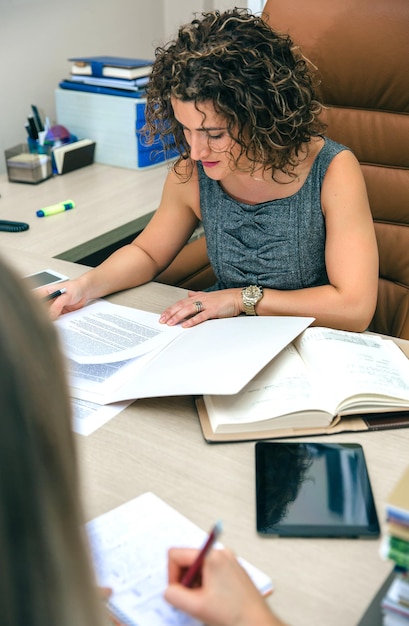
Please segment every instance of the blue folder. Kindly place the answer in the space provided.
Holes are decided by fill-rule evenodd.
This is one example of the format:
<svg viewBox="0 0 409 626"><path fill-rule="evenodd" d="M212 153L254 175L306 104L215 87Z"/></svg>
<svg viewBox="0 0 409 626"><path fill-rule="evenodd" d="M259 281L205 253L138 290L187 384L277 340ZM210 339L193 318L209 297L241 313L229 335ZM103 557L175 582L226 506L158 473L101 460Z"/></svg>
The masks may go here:
<svg viewBox="0 0 409 626"><path fill-rule="evenodd" d="M98 77L102 77L104 67L108 66L127 69L131 69L149 66L153 65L153 61L144 59L139 59L111 56L94 56L90 57L78 57L69 59L69 62L90 64L92 76Z"/></svg>
<svg viewBox="0 0 409 626"><path fill-rule="evenodd" d="M145 97L145 92L143 89L136 91L126 89L98 86L66 79L59 82L59 87L63 89L103 94L108 95L131 97L131 98L140 99Z"/></svg>

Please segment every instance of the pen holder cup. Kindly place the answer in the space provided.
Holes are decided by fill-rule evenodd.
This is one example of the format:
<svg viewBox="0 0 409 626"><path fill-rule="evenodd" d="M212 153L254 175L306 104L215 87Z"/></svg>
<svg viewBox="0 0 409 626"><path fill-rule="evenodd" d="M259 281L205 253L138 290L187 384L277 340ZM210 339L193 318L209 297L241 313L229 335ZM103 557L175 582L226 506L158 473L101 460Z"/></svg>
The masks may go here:
<svg viewBox="0 0 409 626"><path fill-rule="evenodd" d="M53 175L51 157L47 148L32 141L29 145L24 143L15 146L5 151L5 156L8 178L10 182L19 182L32 184L36 184L48 179Z"/></svg>

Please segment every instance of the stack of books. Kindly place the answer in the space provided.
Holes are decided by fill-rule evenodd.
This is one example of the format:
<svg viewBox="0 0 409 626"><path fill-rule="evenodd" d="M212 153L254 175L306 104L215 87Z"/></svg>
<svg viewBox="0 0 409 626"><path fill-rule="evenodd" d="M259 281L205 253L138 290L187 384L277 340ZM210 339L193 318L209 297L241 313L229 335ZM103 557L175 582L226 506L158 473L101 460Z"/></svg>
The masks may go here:
<svg viewBox="0 0 409 626"><path fill-rule="evenodd" d="M96 142L95 162L114 166L139 169L159 165L178 156L171 139L169 145L163 146L159 137L155 137L153 143L147 143L142 129L145 125L146 85L152 70L153 61L109 56L75 58L69 59L72 64L70 79L61 81L55 95L57 122L70 130L70 132L80 137L89 137Z"/></svg>
<svg viewBox="0 0 409 626"><path fill-rule="evenodd" d="M392 561L395 567L391 583L382 599L381 604L383 619L383 626L400 626L409 625L409 467L408 467L391 493L386 504L386 532L381 545L381 556Z"/></svg>
<svg viewBox="0 0 409 626"><path fill-rule="evenodd" d="M149 60L110 56L94 56L92 57L78 57L69 59L71 65L70 78L60 81L60 87L65 89L137 98L144 98L145 90L152 69L153 61Z"/></svg>

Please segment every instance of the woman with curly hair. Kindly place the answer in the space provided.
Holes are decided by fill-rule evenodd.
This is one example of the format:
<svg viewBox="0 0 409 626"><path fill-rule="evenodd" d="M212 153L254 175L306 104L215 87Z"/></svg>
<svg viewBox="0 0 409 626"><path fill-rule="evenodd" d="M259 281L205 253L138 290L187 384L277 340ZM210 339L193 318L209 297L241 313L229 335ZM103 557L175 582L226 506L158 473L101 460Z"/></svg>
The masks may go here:
<svg viewBox="0 0 409 626"><path fill-rule="evenodd" d="M192 292L162 312L161 322L172 325L181 322L186 328L212 318L231 317L241 314L312 316L318 325L362 332L370 323L376 304L378 277L377 245L366 190L359 163L349 149L325 137L325 129L320 120L321 105L316 96L314 78L307 62L288 36L273 31L265 21L245 10L205 13L180 29L176 38L158 49L147 91L146 130L149 139L160 135L165 149L176 146L180 156L167 176L160 205L146 229L130 244L121 248L95 269L66 285L68 291L50 306L53 315L80 307L88 300L150 281L171 263L201 221L204 227L209 258L218 282L206 292Z"/></svg>

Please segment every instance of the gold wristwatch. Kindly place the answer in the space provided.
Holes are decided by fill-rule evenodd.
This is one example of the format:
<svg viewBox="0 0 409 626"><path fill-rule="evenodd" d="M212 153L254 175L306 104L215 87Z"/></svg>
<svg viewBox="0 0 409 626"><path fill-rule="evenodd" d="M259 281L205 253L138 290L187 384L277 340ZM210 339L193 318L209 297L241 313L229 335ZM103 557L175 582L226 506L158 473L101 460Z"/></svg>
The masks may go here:
<svg viewBox="0 0 409 626"><path fill-rule="evenodd" d="M263 295L263 287L255 285L251 285L242 289L242 299L245 315L257 315L255 308L256 304L262 299Z"/></svg>

